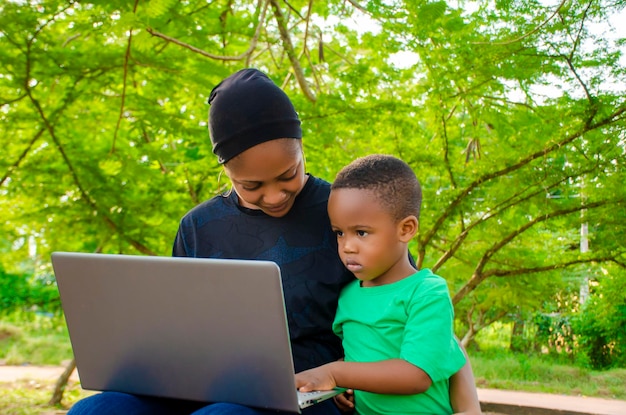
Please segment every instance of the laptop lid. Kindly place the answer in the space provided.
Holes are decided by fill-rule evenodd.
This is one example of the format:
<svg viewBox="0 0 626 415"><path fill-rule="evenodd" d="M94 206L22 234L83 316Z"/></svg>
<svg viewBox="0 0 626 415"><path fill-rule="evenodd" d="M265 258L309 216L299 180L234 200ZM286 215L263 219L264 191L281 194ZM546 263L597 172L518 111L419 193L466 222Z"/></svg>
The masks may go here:
<svg viewBox="0 0 626 415"><path fill-rule="evenodd" d="M89 390L110 391L210 402L233 402L248 406L300 412L294 382L294 372L279 268L274 262L264 261L184 258L54 252L52 261L82 387Z"/></svg>

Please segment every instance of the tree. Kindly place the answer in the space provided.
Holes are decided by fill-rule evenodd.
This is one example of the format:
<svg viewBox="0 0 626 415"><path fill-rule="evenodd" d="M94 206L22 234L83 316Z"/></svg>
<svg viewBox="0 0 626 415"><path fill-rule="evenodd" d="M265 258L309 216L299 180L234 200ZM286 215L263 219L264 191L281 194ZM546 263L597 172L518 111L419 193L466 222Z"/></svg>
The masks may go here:
<svg viewBox="0 0 626 415"><path fill-rule="evenodd" d="M419 265L430 267L448 278L466 342L487 325L521 309L537 310L565 286L565 270L582 266L593 275L604 263L624 268L624 178L626 110L621 40L591 30L625 7L620 3L587 1L549 5L536 1L461 2L467 9L442 1L306 1L156 0L137 1L5 0L0 6L0 110L3 156L0 162L0 212L5 245L2 263L12 273L31 255L24 240L36 239L37 255L27 268L40 273L49 271L49 252L64 250L168 255L178 219L192 206L227 187L211 150L206 129L207 98L212 86L237 69L251 65L264 70L289 93L302 118L309 170L331 181L338 169L355 157L374 152L392 153L410 162L423 183L425 199L419 235L413 249ZM591 231L591 250L583 255L576 249L582 214ZM409 52L415 62L398 66L394 59Z"/></svg>

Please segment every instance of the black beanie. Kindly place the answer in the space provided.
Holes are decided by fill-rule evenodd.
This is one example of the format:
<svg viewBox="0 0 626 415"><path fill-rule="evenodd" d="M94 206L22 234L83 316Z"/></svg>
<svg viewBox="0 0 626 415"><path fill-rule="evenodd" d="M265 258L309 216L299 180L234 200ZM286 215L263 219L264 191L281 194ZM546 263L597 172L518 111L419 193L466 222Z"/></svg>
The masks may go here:
<svg viewBox="0 0 626 415"><path fill-rule="evenodd" d="M285 93L264 73L256 69L243 69L226 78L212 90L208 101L211 105L209 113L209 130L214 152L222 164L248 149L263 142L281 138L302 139L300 121L293 105Z"/></svg>

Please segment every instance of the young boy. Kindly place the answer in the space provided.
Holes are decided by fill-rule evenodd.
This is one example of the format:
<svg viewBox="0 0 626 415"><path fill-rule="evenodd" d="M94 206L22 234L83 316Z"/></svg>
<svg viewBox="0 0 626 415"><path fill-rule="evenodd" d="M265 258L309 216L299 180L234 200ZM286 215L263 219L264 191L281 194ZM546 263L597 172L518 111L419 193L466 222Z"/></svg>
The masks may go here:
<svg viewBox="0 0 626 415"><path fill-rule="evenodd" d="M426 268L417 272L408 259L408 243L416 235L421 202L421 187L413 171L406 163L392 156L372 155L358 159L341 170L331 188L328 207L332 228L337 236L339 254L344 264L357 278L342 290L333 327L334 332L342 339L346 361L333 362L296 374L296 386L302 391L330 389L336 386L354 389L357 414L452 414L448 379L465 364L465 356L453 334L453 310L446 282Z"/></svg>

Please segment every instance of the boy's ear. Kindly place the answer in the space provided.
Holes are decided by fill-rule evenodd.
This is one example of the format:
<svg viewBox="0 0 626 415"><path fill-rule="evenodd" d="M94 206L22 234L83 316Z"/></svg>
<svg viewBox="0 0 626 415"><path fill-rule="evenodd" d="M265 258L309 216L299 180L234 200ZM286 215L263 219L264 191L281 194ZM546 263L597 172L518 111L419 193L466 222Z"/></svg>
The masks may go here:
<svg viewBox="0 0 626 415"><path fill-rule="evenodd" d="M415 215L410 215L399 221L398 226L398 235L401 242L405 242L407 243L414 237L417 232L419 227L419 222Z"/></svg>

